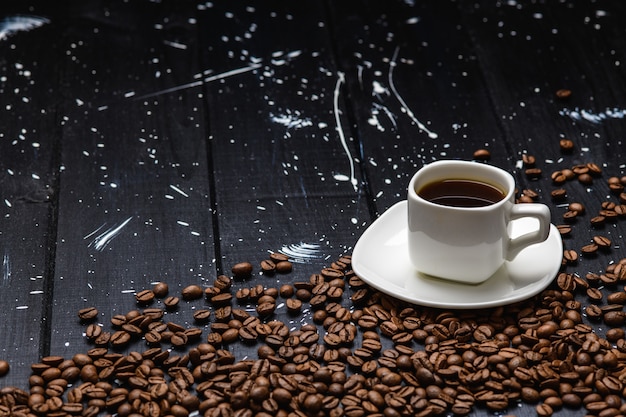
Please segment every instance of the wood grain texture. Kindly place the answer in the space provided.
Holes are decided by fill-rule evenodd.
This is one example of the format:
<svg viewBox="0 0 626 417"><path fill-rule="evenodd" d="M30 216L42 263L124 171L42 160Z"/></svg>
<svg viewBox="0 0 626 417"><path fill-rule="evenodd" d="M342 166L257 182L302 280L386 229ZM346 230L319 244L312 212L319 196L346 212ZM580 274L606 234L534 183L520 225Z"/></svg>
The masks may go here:
<svg viewBox="0 0 626 417"><path fill-rule="evenodd" d="M48 82L58 77L59 71L54 65L59 51L57 43L51 42L46 45L38 43L39 36L54 37L54 29L45 25L45 20L38 15L24 21L4 20L4 38L0 44L0 54L2 110L2 127L0 133L0 253L2 260L0 280L0 318L3 322L0 339L0 355L9 359L14 369L6 379L7 384L23 384L30 373L30 365L49 345L46 331L48 314L51 310L49 288L52 281L49 276L54 271L53 260L56 233L55 222L59 142L58 138L57 107L51 99L59 92ZM12 24L18 28L26 24L41 26L38 34L9 30ZM18 6L12 13L26 12L24 8Z"/></svg>
<svg viewBox="0 0 626 417"><path fill-rule="evenodd" d="M149 5L136 6L121 3L109 8L71 8L68 16L71 22L62 35L69 52L62 62L65 117L62 134L62 169L59 194L58 237L55 271L54 308L51 340L52 351L64 355L87 348L76 314L80 308L94 306L102 313L99 320L107 331L111 330L108 321L112 315L125 312L136 307L134 294L158 281L169 281L173 292L192 283L202 284L214 271L213 231L202 102L199 89L188 86L199 72L195 53L196 29L190 21L195 11Z"/></svg>
<svg viewBox="0 0 626 417"><path fill-rule="evenodd" d="M339 2L238 1L220 2L174 1L105 3L82 0L53 7L44 1L0 6L0 17L30 17L41 24L16 30L0 40L0 93L3 109L0 118L0 254L3 258L0 280L0 356L10 360L13 370L0 384L26 387L30 364L49 354L67 357L90 348L76 314L81 307L94 306L102 312L97 321L108 331L110 316L138 308L134 294L160 280L168 282L174 295L190 283L208 287L219 273L230 275L233 264L249 260L255 269L250 278L235 281L233 291L258 284L273 287L305 280L342 254L349 254L362 232L388 208L405 198L407 182L418 168L438 159L472 159L475 149L489 149L490 163L514 173L520 190L533 189L552 210L553 223L561 224L569 202L582 202L588 210L575 221L563 244L577 252L596 235L609 236L613 246L563 268L571 274L599 273L626 256L623 249L624 219L595 228L588 223L603 201L620 202L605 183L608 176L625 176L624 144L626 33L620 20L626 10L620 2L543 3L438 1L434 2L346 0ZM589 185L566 182L567 200L557 203L550 198L553 171L588 162L597 163L604 172ZM294 274L260 275L258 264L276 250L294 260ZM312 321L312 310L293 316L280 303L272 316L294 328ZM193 309L214 307L202 300L168 313L169 319L191 326ZM521 162L523 154L536 156L542 176L529 179ZM256 357L259 343L228 345L237 358ZM532 404L506 410L518 416L537 415ZM558 145L562 137L574 140L574 152L563 152ZM585 415L584 410L562 409L555 416ZM471 416L494 415L483 406L476 406ZM554 96L563 87L573 92L567 101ZM599 335L608 327L584 317ZM603 302L619 286L605 286ZM576 295L583 308L591 303L585 295ZM232 303L251 312L255 303ZM145 349L142 340L131 348Z"/></svg>

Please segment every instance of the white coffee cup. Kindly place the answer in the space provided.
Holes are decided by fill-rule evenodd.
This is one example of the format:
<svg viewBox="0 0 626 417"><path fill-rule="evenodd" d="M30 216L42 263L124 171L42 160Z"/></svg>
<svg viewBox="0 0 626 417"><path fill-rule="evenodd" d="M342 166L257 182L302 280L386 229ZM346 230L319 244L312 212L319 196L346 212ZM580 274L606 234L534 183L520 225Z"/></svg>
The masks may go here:
<svg viewBox="0 0 626 417"><path fill-rule="evenodd" d="M499 168L483 163L453 160L444 160L425 165L412 177L408 189L408 249L412 264L420 272L440 278L474 284L483 282L493 275L507 260L511 260L525 247L547 240L550 228L550 211L546 205L534 203L515 204L515 180L509 173ZM484 183L499 189L502 195L501 200L478 207L450 206L427 200L418 194L425 191L424 186L446 180L460 180ZM529 216L537 220L537 228L513 239L508 234L510 221Z"/></svg>

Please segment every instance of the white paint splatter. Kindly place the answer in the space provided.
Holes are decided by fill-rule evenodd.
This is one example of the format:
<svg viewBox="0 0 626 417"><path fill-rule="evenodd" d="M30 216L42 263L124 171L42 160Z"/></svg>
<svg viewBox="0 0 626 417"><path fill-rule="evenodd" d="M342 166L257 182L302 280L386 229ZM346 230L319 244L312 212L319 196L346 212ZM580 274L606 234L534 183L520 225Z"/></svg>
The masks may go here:
<svg viewBox="0 0 626 417"><path fill-rule="evenodd" d="M594 124L598 124L607 119L622 119L626 117L626 109L612 108L607 108L603 111L599 113L590 110L580 109L577 107L573 109L563 109L558 113L562 116L566 116L576 121L586 121Z"/></svg>
<svg viewBox="0 0 626 417"><path fill-rule="evenodd" d="M2 285L3 287L7 287L10 283L11 275L11 266L9 254L5 252L3 257L2 270Z"/></svg>
<svg viewBox="0 0 626 417"><path fill-rule="evenodd" d="M253 61L249 65L209 76L208 76L203 79L165 89L132 98L135 100L140 100L187 89L197 87L207 83L224 79L245 73L253 71L263 66L263 59L250 59ZM287 59L279 60L271 60L271 64L278 66L284 65L292 59L296 58L301 55L302 51L296 50L285 54L281 52L277 53L281 56L283 56Z"/></svg>
<svg viewBox="0 0 626 417"><path fill-rule="evenodd" d="M118 236L122 229L131 221L133 217L131 216L117 226L109 228L100 234L95 237L88 245L88 247L94 247L98 251L102 251L114 238ZM85 240L97 233L107 225L105 223L98 228L94 231L84 237Z"/></svg>
<svg viewBox="0 0 626 417"><path fill-rule="evenodd" d="M393 94L400 103L403 109L409 117L418 127L418 128L427 133L430 138L434 139L438 137L438 134L430 130L419 120L408 106L402 97L398 92L394 84L393 79L393 71L397 64L397 60L399 52L399 47L396 47L393 55L391 60L389 64L388 81L390 87Z"/></svg>
<svg viewBox="0 0 626 417"><path fill-rule="evenodd" d="M346 140L341 122L339 106L339 97L341 85L345 82L345 78L344 73L338 71L338 76L334 91L334 111L336 127L337 132L339 135L342 146L349 160L350 172L350 176L345 178L350 180L355 192L358 190L358 183L355 174L355 170L353 158L348 146ZM338 180L338 175L335 175L335 179Z"/></svg>
<svg viewBox="0 0 626 417"><path fill-rule="evenodd" d="M185 50L187 49L187 46L188 45L173 41L164 40L163 42L164 44L178 49Z"/></svg>
<svg viewBox="0 0 626 417"><path fill-rule="evenodd" d="M310 262L317 259L322 259L324 256L321 250L321 246L318 244L314 244L302 242L293 244L285 245L278 251L281 253L288 256L292 262L299 263L303 263Z"/></svg>
<svg viewBox="0 0 626 417"><path fill-rule="evenodd" d="M302 118L299 111L294 111L288 110L286 114L282 114L276 115L270 112L270 120L273 122L284 126L288 129L299 129L313 125L312 121L308 118Z"/></svg>
<svg viewBox="0 0 626 417"><path fill-rule="evenodd" d="M169 187L173 190L185 197L187 198L190 196L182 190L176 186L174 185L170 185Z"/></svg>
<svg viewBox="0 0 626 417"><path fill-rule="evenodd" d="M19 32L28 31L43 26L51 21L47 18L35 16L21 16L10 16L0 20L0 41L5 39Z"/></svg>
<svg viewBox="0 0 626 417"><path fill-rule="evenodd" d="M140 100L187 89L200 86L204 84L223 79L258 69L262 66L260 63L256 63L250 65L210 76L200 80L180 85L139 96L135 96L134 100Z"/></svg>
<svg viewBox="0 0 626 417"><path fill-rule="evenodd" d="M381 111L385 114L392 124L395 130L397 129L396 116L385 106L381 104L377 103L373 103L371 110L371 116L368 120L369 124L376 127L380 131L384 133L385 129L378 117Z"/></svg>

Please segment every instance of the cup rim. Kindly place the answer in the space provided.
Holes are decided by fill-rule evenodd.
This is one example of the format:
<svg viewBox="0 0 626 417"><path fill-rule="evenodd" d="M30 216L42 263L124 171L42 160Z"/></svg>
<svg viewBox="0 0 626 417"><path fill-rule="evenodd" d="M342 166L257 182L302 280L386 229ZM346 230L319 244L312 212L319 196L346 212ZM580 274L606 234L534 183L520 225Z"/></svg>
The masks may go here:
<svg viewBox="0 0 626 417"><path fill-rule="evenodd" d="M409 182L408 191L408 197L428 206L442 209L475 212L489 211L498 208L507 203L511 199L515 189L515 182L513 176L508 172L498 167L484 163L464 160L439 160L426 164L415 173ZM484 206L476 207L466 207L448 206L434 203L423 198L416 191L415 186L418 179L430 170L439 168L443 165L456 166L464 166L491 172L498 175L505 180L503 185L500 181L496 183L506 188L506 195L500 200L494 203ZM459 179L459 177L449 176L442 175L432 180L435 181L446 179ZM489 182L479 176L475 180Z"/></svg>

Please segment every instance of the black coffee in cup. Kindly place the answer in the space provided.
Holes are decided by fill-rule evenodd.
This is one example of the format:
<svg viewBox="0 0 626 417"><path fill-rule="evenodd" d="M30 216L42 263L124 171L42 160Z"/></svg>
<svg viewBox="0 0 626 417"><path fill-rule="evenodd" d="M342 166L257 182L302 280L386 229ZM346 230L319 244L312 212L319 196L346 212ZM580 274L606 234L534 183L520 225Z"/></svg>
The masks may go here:
<svg viewBox="0 0 626 417"><path fill-rule="evenodd" d="M484 207L495 203L502 200L507 195L499 188L491 184L477 180L465 179L447 179L439 181L431 182L416 190L419 196L424 199L433 203L446 206L459 207Z"/></svg>

